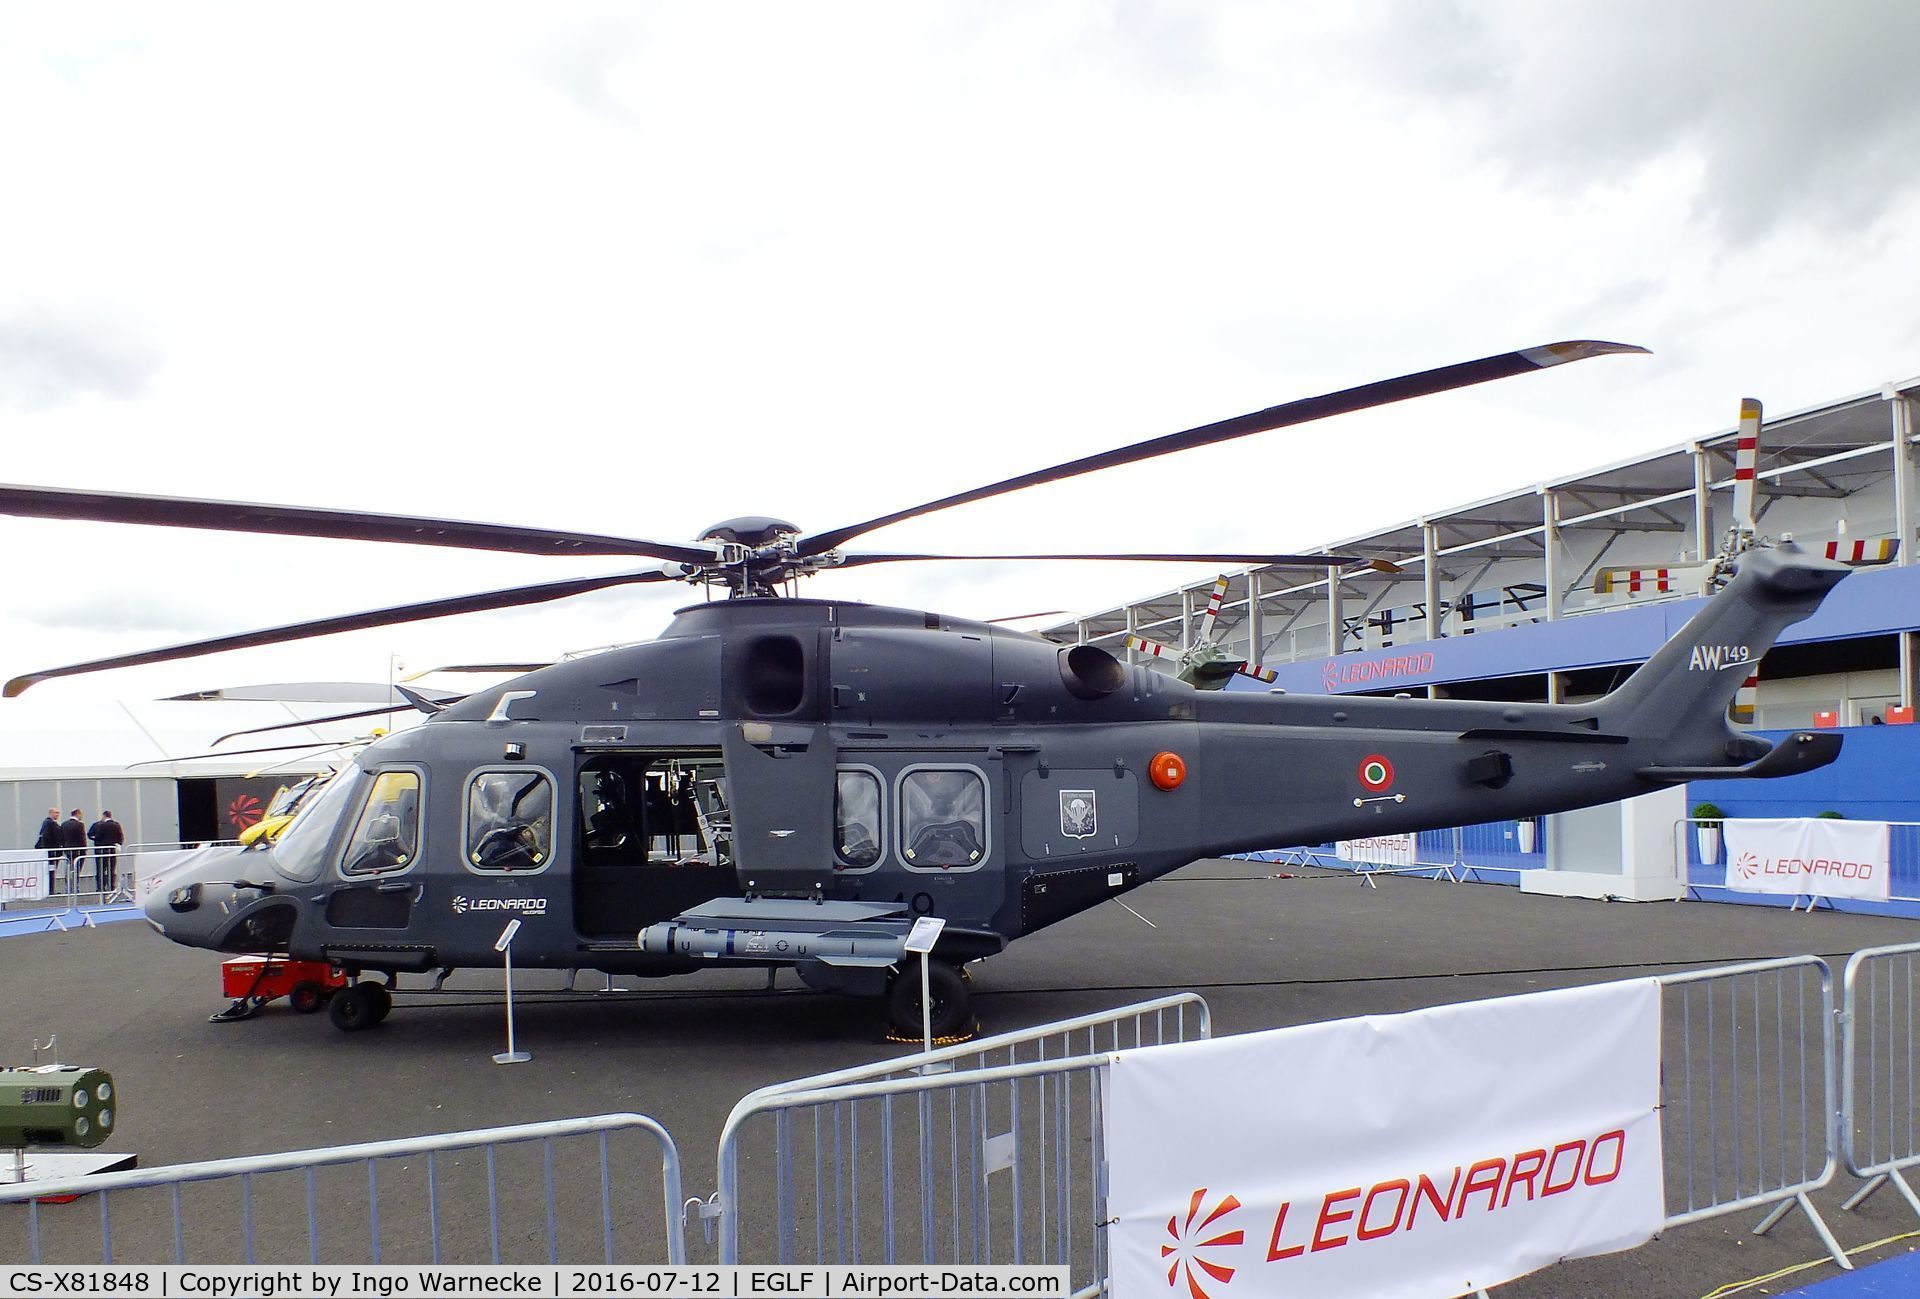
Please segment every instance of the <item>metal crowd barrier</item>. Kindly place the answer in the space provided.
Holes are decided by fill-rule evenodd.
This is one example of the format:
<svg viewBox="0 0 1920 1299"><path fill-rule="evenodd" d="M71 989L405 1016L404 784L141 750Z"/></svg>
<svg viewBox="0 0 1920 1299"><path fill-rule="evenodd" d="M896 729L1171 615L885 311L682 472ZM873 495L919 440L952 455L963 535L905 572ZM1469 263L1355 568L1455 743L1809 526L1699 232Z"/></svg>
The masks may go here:
<svg viewBox="0 0 1920 1299"><path fill-rule="evenodd" d="M1868 1180L1842 1206L1850 1211L1890 1181L1915 1213L1920 1215L1920 1199L1901 1171L1920 1164L1920 1096L1916 1096L1916 1001L1920 999L1920 943L1863 949L1850 957L1843 974L1841 1070L1843 1102L1839 1122L1842 1155L1848 1172Z"/></svg>
<svg viewBox="0 0 1920 1299"><path fill-rule="evenodd" d="M721 1133L717 1163L720 1188L705 1212L718 1220L720 1262L1067 1263L1078 1277L1105 1277L1104 1236L1098 1229L1105 1192L1099 1074L1115 1050L1211 1036L1210 1011L1198 995L1181 994L967 1044L760 1089L736 1105ZM740 1189L745 1171L758 1174L763 1192L750 1203Z"/></svg>
<svg viewBox="0 0 1920 1299"><path fill-rule="evenodd" d="M1728 857L1723 837L1717 840L1711 860L1702 854L1700 828L1720 825L1719 821L1705 821L1699 818L1687 818L1676 821L1674 829L1674 846L1676 873L1691 895L1702 889L1729 891L1726 884ZM1889 883L1890 901L1911 902L1920 900L1920 822L1888 822L1891 877ZM1808 900L1808 909L1825 898L1815 897ZM1741 896L1759 898L1767 895L1742 893ZM1795 898L1791 904L1798 906L1801 899Z"/></svg>
<svg viewBox="0 0 1920 1299"><path fill-rule="evenodd" d="M246 1261L379 1262L389 1254L429 1255L434 1262L686 1259L684 1224L695 1217L717 1226L720 1263L1068 1264L1083 1299L1107 1284L1102 1073L1119 1050L1210 1037L1210 1012L1202 997L1181 994L968 1043L778 1084L750 1093L733 1108L719 1137L715 1196L682 1204L678 1151L653 1119L624 1114L0 1187L0 1204L27 1203L26 1216L0 1216L0 1257L106 1263L121 1258L230 1258L238 1234ZM1844 1166L1870 1181L1847 1202L1852 1207L1890 1180L1920 1213L1902 1170L1920 1163L1916 1060L1920 943L1857 952L1845 969L1843 1010L1837 1014L1832 968L1810 955L1657 976L1663 999L1661 1107L1668 1228L1765 1207L1756 1236L1800 1208L1838 1265L1852 1266L1809 1198ZM617 1168L608 1143L628 1130L657 1144L661 1165L660 1233L643 1229L645 1196ZM47 1195L84 1194L98 1209L42 1209Z"/></svg>
<svg viewBox="0 0 1920 1299"><path fill-rule="evenodd" d="M1820 957L1800 956L1659 976L1663 991L1662 1109L1669 1228L1749 1209L1772 1206L1753 1232L1762 1236L1796 1206L1805 1213L1826 1249L1843 1269L1852 1266L1807 1194L1829 1184L1838 1166L1835 1116L1839 1102L1836 1069L1834 980L1831 968Z"/></svg>
<svg viewBox="0 0 1920 1299"><path fill-rule="evenodd" d="M606 1261L685 1261L679 1154L669 1134L655 1120L639 1114L607 1115L17 1184L0 1183L0 1205L25 1203L26 1213L0 1216L0 1258L67 1264L201 1260L283 1263L428 1262L438 1264L578 1261L600 1255ZM644 1195L616 1164L614 1138L629 1131L650 1139L660 1152L662 1201L655 1206L660 1233L644 1226ZM79 1204L42 1206L44 1197L86 1196Z"/></svg>
<svg viewBox="0 0 1920 1299"><path fill-rule="evenodd" d="M138 871L169 863L172 858L208 845L196 842L170 841L117 846L114 887L102 888L102 850L93 846L61 850L33 849L0 852L0 906L10 903L71 910L85 897L104 902L134 900ZM51 875L53 888L47 887ZM92 888L81 887L90 881Z"/></svg>
<svg viewBox="0 0 1920 1299"><path fill-rule="evenodd" d="M1546 858L1547 818L1534 818L1533 846L1523 847L1521 823L1510 819L1459 827L1453 831L1456 864L1466 879L1472 879L1477 872L1498 872L1517 877L1523 871L1544 867Z"/></svg>
<svg viewBox="0 0 1920 1299"><path fill-rule="evenodd" d="M762 1089L736 1105L720 1140L717 1202L721 1262L1065 1263L1084 1296L1097 1293L1107 1277L1103 1222L1107 1178L1099 1101L1102 1072L1130 1035L1100 1029L1059 1043L1066 1053L953 1068L964 1048ZM1835 1000L1832 970L1810 955L1663 976L1662 1118L1669 1228L1754 1209L1769 1210L1754 1232L1762 1235L1798 1207L1841 1267L1851 1266L1808 1195L1830 1182L1838 1166ZM773 1127L770 1148L748 1157L742 1135L751 1121L763 1118ZM759 1205L743 1203L740 1187L747 1168L772 1182Z"/></svg>
<svg viewBox="0 0 1920 1299"><path fill-rule="evenodd" d="M1457 882L1473 882L1480 873L1515 874L1545 865L1545 829L1536 821L1535 844L1530 848L1522 848L1520 823L1506 820L1416 833L1412 850L1367 848L1370 861L1341 860L1338 845L1332 842L1297 847L1261 855L1282 864L1352 870L1373 886L1372 877L1383 874L1421 874Z"/></svg>

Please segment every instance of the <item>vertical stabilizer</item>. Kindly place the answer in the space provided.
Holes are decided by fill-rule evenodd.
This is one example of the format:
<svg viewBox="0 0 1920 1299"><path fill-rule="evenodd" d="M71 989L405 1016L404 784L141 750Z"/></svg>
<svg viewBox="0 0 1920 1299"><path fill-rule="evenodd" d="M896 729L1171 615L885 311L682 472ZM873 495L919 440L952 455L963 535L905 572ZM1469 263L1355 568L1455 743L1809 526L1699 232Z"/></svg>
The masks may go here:
<svg viewBox="0 0 1920 1299"><path fill-rule="evenodd" d="M1807 554L1788 542L1739 555L1734 578L1629 680L1595 705L1605 731L1663 737L1663 763L1712 765L1736 756L1728 745L1738 738L1726 722L1728 707L1783 630L1811 614L1827 594L1849 571L1844 565Z"/></svg>

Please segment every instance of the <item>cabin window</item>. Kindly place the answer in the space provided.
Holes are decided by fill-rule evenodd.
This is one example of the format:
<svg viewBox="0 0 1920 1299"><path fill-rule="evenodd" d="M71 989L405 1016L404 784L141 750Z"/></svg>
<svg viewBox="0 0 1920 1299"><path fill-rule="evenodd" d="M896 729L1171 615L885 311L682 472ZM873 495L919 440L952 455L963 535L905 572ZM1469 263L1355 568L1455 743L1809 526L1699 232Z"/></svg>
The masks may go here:
<svg viewBox="0 0 1920 1299"><path fill-rule="evenodd" d="M908 869L929 870L971 869L982 865L988 853L986 814L987 788L984 776L975 768L960 766L910 767L899 779L900 849Z"/></svg>
<svg viewBox="0 0 1920 1299"><path fill-rule="evenodd" d="M861 872L878 867L884 842L881 780L877 773L868 768L840 768L836 777L835 818L836 822L835 841L836 869L845 872Z"/></svg>
<svg viewBox="0 0 1920 1299"><path fill-rule="evenodd" d="M391 770L377 773L343 856L341 871L347 875L377 874L403 870L412 864L417 854L421 780L417 772L406 770Z"/></svg>
<svg viewBox="0 0 1920 1299"><path fill-rule="evenodd" d="M478 772L470 783L467 804L465 850L467 868L479 873L521 873L544 869L551 857L553 806L553 783L547 774L538 770L522 769Z"/></svg>

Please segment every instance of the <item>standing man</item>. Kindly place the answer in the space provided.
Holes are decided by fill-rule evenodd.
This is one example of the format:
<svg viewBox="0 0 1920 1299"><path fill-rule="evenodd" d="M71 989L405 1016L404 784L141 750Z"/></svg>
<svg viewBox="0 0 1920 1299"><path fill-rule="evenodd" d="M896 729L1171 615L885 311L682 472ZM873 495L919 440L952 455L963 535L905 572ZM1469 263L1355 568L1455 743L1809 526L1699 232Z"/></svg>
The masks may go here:
<svg viewBox="0 0 1920 1299"><path fill-rule="evenodd" d="M74 808L60 828L68 866L71 892L79 892L80 863L86 854L86 831L80 808Z"/></svg>
<svg viewBox="0 0 1920 1299"><path fill-rule="evenodd" d="M61 824L57 808L49 808L34 847L47 852L48 892L50 896L57 891L57 876L60 863L64 855L64 842Z"/></svg>
<svg viewBox="0 0 1920 1299"><path fill-rule="evenodd" d="M95 846L96 886L102 894L109 894L117 889L117 862L118 850L125 840L123 827L114 819L110 810L104 810L100 819L87 828L87 838Z"/></svg>

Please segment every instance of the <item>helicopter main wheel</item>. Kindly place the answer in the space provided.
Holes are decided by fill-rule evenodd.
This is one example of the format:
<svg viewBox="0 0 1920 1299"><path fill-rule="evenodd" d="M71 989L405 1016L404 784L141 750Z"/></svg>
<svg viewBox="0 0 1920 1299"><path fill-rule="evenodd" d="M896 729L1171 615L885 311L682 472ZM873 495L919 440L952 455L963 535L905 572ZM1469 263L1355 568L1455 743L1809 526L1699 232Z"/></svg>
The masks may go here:
<svg viewBox="0 0 1920 1299"><path fill-rule="evenodd" d="M969 982L961 970L946 962L932 961L927 970L928 989L931 1006L930 1026L933 1038L950 1037L963 1031L971 1018ZM903 967L890 984L887 995L889 1023L899 1034L918 1036L923 1029L920 971L910 964Z"/></svg>
<svg viewBox="0 0 1920 1299"><path fill-rule="evenodd" d="M311 1014L320 1010L326 1001L325 993L321 985L312 981L303 981L294 985L289 992L288 996L290 1004L295 1011L302 1014Z"/></svg>
<svg viewBox="0 0 1920 1299"><path fill-rule="evenodd" d="M374 1023L383 1022L390 1014L393 1004L390 986L382 983L372 983L364 985L369 988L373 996L374 1014Z"/></svg>
<svg viewBox="0 0 1920 1299"><path fill-rule="evenodd" d="M373 1026L385 1017L385 1008L391 1004L384 988L374 982L360 982L340 990L327 1002L329 1018L335 1027L346 1032L362 1031Z"/></svg>

